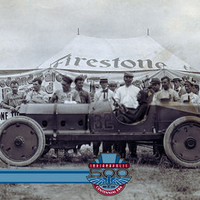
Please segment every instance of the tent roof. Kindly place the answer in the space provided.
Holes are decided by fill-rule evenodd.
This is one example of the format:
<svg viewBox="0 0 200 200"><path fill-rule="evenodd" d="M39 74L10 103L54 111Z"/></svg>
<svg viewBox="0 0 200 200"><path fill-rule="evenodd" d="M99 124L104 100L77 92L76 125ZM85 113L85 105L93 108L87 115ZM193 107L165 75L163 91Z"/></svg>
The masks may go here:
<svg viewBox="0 0 200 200"><path fill-rule="evenodd" d="M1 70L0 68L0 74L1 76L5 76L10 75L8 76L13 75L18 75L23 73L27 73L35 71L38 71L40 69L3 69Z"/></svg>
<svg viewBox="0 0 200 200"><path fill-rule="evenodd" d="M162 46L149 36L138 37L134 38L120 39L113 39L99 38L77 35L71 42L64 47L64 49L59 52L54 56L38 67L41 68L48 68L48 67L67 70L74 71L94 71L98 72L113 71L138 71L157 70L165 68L171 70L192 71L196 71L196 69L191 68L188 64L180 59L164 48Z"/></svg>

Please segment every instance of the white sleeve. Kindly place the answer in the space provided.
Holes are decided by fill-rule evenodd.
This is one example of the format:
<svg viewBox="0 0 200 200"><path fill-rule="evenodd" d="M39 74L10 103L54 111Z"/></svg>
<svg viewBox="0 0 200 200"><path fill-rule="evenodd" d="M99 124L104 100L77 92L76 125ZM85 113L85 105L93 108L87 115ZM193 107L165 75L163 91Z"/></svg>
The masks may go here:
<svg viewBox="0 0 200 200"><path fill-rule="evenodd" d="M116 91L116 93L114 94L114 98L119 104L120 102L120 89L119 87Z"/></svg>

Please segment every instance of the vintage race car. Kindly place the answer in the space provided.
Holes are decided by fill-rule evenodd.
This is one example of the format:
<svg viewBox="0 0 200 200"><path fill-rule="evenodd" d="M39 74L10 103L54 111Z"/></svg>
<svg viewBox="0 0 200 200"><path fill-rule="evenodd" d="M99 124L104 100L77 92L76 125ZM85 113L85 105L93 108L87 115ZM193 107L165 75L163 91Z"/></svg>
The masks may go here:
<svg viewBox="0 0 200 200"><path fill-rule="evenodd" d="M69 149L73 148L77 145L93 141L132 141L143 142L154 145L153 143L163 144L166 155L171 161L180 166L191 168L200 167L200 109L198 105L175 103L151 103L148 108L145 116L141 121L130 124L123 123L117 120L110 101L100 101L89 104L22 104L19 112L19 116L13 117L6 120L0 125L0 157L6 164L17 166L25 166L31 164L43 154L51 148L60 149Z"/></svg>

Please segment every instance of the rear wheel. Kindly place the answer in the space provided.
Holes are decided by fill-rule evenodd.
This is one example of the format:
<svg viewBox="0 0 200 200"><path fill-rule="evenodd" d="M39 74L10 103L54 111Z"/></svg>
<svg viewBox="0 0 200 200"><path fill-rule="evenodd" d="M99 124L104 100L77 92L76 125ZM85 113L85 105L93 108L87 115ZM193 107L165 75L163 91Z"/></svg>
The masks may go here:
<svg viewBox="0 0 200 200"><path fill-rule="evenodd" d="M0 127L0 158L6 163L10 165L19 166L25 166L30 164L36 160L44 151L45 143L45 137L42 129L38 123L32 119L27 117L22 116L18 116L18 117L11 118L5 121Z"/></svg>
<svg viewBox="0 0 200 200"><path fill-rule="evenodd" d="M171 161L180 166L181 166L189 168L195 168L200 167L200 119L197 117L192 116L188 116L186 117L182 117L174 121L168 128L165 133L164 140L164 147L166 154Z"/></svg>

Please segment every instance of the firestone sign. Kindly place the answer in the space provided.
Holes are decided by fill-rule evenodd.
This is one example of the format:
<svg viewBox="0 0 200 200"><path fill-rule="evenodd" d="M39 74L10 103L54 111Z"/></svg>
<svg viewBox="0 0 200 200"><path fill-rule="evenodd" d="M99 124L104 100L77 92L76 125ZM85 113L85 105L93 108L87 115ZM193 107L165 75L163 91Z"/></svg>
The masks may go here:
<svg viewBox="0 0 200 200"><path fill-rule="evenodd" d="M113 68L117 69L119 68L128 69L130 70L135 68L144 69L153 69L151 68L161 69L168 65L164 64L166 63L160 62L153 63L152 60L148 59L144 59L132 60L130 59L122 60L119 58L115 58L111 60L107 59L100 60L93 58L77 57L79 56L74 57L70 54L67 55L57 60L51 64L51 67L55 68L59 68L61 66L67 66L69 69L71 65L72 66L77 66L77 67L85 65L88 67L93 68L100 68L105 69Z"/></svg>

